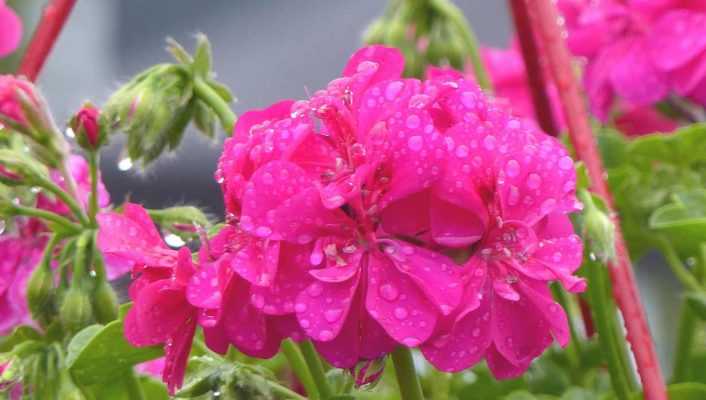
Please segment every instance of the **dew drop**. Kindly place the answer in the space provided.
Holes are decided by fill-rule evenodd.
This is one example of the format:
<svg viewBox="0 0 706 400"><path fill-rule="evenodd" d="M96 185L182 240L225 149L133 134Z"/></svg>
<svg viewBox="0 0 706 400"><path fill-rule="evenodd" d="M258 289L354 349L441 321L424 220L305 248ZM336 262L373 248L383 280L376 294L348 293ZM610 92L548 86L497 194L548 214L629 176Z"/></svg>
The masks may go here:
<svg viewBox="0 0 706 400"><path fill-rule="evenodd" d="M414 347L418 346L421 342L418 338L412 337L406 337L408 338L404 338L402 341L403 344L409 347Z"/></svg>
<svg viewBox="0 0 706 400"><path fill-rule="evenodd" d="M165 236L164 239L167 245L174 248L178 248L182 247L186 244L183 239L179 236L175 234L170 233ZM1 229L0 232L1 234Z"/></svg>
<svg viewBox="0 0 706 400"><path fill-rule="evenodd" d="M406 121L406 126L411 129L415 129L419 127L421 122L421 121L418 115L413 114L409 116L408 117Z"/></svg>
<svg viewBox="0 0 706 400"><path fill-rule="evenodd" d="M509 177L515 177L519 174L520 170L520 166L517 160L511 159L506 164L505 168L506 172Z"/></svg>
<svg viewBox="0 0 706 400"><path fill-rule="evenodd" d="M323 341L327 341L332 339L333 337L333 332L329 330L322 330L319 334L319 340Z"/></svg>
<svg viewBox="0 0 706 400"><path fill-rule="evenodd" d="M457 157L462 158L467 156L469 152L469 151L468 147L464 145L461 145L456 148L456 152L455 153Z"/></svg>
<svg viewBox="0 0 706 400"><path fill-rule="evenodd" d="M388 301L394 301L398 298L399 294L399 292L396 287L391 284L385 284L381 286L380 285L379 291L382 298Z"/></svg>
<svg viewBox="0 0 706 400"><path fill-rule="evenodd" d="M385 93L385 97L389 100L394 100L402 89L403 87L403 83L399 81L394 81L390 83L386 86Z"/></svg>
<svg viewBox="0 0 706 400"><path fill-rule="evenodd" d="M496 140L494 136L486 136L483 141L483 144L486 150L492 150L495 148Z"/></svg>
<svg viewBox="0 0 706 400"><path fill-rule="evenodd" d="M295 312L300 313L305 312L307 309L307 305L304 303L296 303L294 307Z"/></svg>
<svg viewBox="0 0 706 400"><path fill-rule="evenodd" d="M325 319L330 323L336 322L336 321L340 319L343 313L343 309L329 309L331 310L326 310L324 314Z"/></svg>
<svg viewBox="0 0 706 400"><path fill-rule="evenodd" d="M318 297L323 292L323 288L321 284L317 283L313 283L315 284L310 285L308 289L307 290L308 294L312 297Z"/></svg>
<svg viewBox="0 0 706 400"><path fill-rule="evenodd" d="M541 177L538 174L534 173L530 173L527 179L527 186L531 189L536 189L540 186L542 181Z"/></svg>
<svg viewBox="0 0 706 400"><path fill-rule="evenodd" d="M569 156L565 156L560 159L558 164L560 169L564 170L568 170L572 168L573 166L573 161Z"/></svg>
<svg viewBox="0 0 706 400"><path fill-rule="evenodd" d="M408 145L409 149L416 152L420 151L423 147L423 140L421 136L417 135L413 136L411 136L408 140Z"/></svg>
<svg viewBox="0 0 706 400"><path fill-rule="evenodd" d="M130 157L127 157L120 159L117 165L119 170L124 172L130 170L133 166L133 162L131 158Z"/></svg>
<svg viewBox="0 0 706 400"><path fill-rule="evenodd" d="M397 307L394 311L394 316L399 320L403 320L407 318L408 314L408 312L406 308L402 307Z"/></svg>

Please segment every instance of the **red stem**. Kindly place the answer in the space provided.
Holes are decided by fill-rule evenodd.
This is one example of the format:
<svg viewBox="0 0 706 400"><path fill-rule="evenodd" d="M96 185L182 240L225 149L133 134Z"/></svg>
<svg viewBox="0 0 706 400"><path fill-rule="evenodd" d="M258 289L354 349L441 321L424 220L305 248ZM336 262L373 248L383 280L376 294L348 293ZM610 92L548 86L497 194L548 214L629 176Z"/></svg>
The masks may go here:
<svg viewBox="0 0 706 400"><path fill-rule="evenodd" d="M573 63L565 42L559 20L559 13L552 0L524 0L523 5L530 15L533 26L540 39L555 83L561 100L571 140L577 155L585 164L592 183L592 190L608 202L616 227L616 260L607 264L613 284L613 295L622 313L629 342L636 361L646 400L667 400L666 388L647 321L645 312L640 300L633 271L618 219L614 209L613 201L605 179L605 173L585 108L584 100L572 67ZM521 40L535 40L532 35L519 36Z"/></svg>
<svg viewBox="0 0 706 400"><path fill-rule="evenodd" d="M538 122L543 131L554 137L558 136L559 132L556 121L553 115L549 96L545 95L546 93L547 83L545 79L544 69L541 64L540 54L535 40L522 40L528 37L534 38L530 18L528 11L524 6L524 0L510 0L509 2L517 35L520 39L520 45L525 67L527 79L531 90L532 100L535 115Z"/></svg>
<svg viewBox="0 0 706 400"><path fill-rule="evenodd" d="M77 0L51 0L44 9L41 18L33 35L29 45L22 59L18 72L19 75L23 75L32 81L36 80L68 17Z"/></svg>

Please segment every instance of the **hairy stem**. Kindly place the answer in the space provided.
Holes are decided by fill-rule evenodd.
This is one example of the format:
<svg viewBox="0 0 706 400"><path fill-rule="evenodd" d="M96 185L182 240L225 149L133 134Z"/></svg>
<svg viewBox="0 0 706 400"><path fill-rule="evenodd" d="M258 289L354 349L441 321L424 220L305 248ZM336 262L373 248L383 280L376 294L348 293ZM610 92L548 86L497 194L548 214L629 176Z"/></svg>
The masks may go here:
<svg viewBox="0 0 706 400"><path fill-rule="evenodd" d="M400 393L402 400L424 400L424 398L421 387L415 368L411 352L409 348L400 346L392 354L392 358L395 369L395 372Z"/></svg>
<svg viewBox="0 0 706 400"><path fill-rule="evenodd" d="M298 347L290 338L282 342L281 349L288 361L290 367L304 388L309 399L313 400L317 400L321 399L319 391L309 368Z"/></svg>
<svg viewBox="0 0 706 400"><path fill-rule="evenodd" d="M225 131L228 135L231 135L237 118L226 101L221 98L216 91L211 88L202 78L195 78L194 83L194 89L199 98L207 104L218 116Z"/></svg>

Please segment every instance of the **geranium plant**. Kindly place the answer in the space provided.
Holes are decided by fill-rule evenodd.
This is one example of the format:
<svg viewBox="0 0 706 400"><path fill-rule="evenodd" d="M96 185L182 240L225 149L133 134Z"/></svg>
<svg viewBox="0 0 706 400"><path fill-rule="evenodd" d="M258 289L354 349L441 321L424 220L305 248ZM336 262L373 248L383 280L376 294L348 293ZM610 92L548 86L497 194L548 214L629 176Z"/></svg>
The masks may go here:
<svg viewBox="0 0 706 400"><path fill-rule="evenodd" d="M169 40L173 61L149 67L119 88L102 106L86 102L63 127L57 124L35 81L76 0L54 0L46 7L16 74L0 75L0 394L11 399L403 399L706 399L705 350L702 341L706 304L706 127L703 123L706 85L706 9L700 1L509 0L516 34L508 50L480 46L462 13L448 0L397 0L365 31L363 46L341 63L342 73L303 99L285 99L237 117L230 108L233 96L212 70L212 48L204 35L198 35L194 53ZM191 205L154 209L110 198L99 171L100 150L116 135L126 135L123 164L146 169L163 154L179 147L189 124L208 137L226 136L214 176L222 191L225 215L209 216ZM678 333L668 374L662 372L634 275L648 272L632 266L649 250L657 250L683 287ZM17 50L22 23L10 7L0 2L0 57ZM120 293L118 280L130 280L128 293Z"/></svg>

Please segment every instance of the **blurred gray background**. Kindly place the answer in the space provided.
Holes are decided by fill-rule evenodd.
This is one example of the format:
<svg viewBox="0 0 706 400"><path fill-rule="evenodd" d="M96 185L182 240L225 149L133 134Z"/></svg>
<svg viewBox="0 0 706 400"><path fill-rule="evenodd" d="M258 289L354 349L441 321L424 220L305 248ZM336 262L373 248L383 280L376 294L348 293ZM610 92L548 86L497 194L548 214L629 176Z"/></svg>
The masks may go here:
<svg viewBox="0 0 706 400"><path fill-rule="evenodd" d="M137 0L99 1L79 0L67 27L61 36L39 81L60 123L64 122L87 99L101 105L118 85L152 64L171 59L164 50L165 38L171 36L191 50L195 32L208 34L214 49L215 67L219 80L230 86L239 101L233 106L239 115L252 108L264 107L280 99L305 97L307 89L319 89L339 74L348 56L361 45L361 33L370 21L382 13L386 4L384 0L331 1L241 0ZM220 190L212 177L221 148L222 138L210 143L192 131L187 136L177 153L162 159L144 173L118 171L117 163L122 142L120 137L114 137L103 158L102 168L103 178L115 202L121 202L126 196L151 208L187 203L201 206L215 215L221 215L223 209ZM652 257L638 267L638 276L664 368L669 369L676 325L679 286L656 258ZM480 40L486 45L506 46L512 33L505 0L455 0L472 24ZM21 10L28 23L25 40L29 37L44 0L9 0L10 4Z"/></svg>

